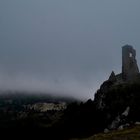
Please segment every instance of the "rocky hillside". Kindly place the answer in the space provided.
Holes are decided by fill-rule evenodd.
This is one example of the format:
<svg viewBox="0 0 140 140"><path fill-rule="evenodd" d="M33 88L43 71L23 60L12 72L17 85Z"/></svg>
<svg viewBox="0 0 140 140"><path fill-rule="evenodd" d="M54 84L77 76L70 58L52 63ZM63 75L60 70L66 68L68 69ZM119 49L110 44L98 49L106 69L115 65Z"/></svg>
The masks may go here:
<svg viewBox="0 0 140 140"><path fill-rule="evenodd" d="M122 127L134 123L138 121L140 121L140 82L137 78L137 81L126 82L119 84L115 82L113 82L109 80L106 81L102 84L100 89L99 89L95 95L95 100L94 100L96 108L101 111L104 112L105 116L104 115L106 122L105 122L107 129L117 129L118 127Z"/></svg>
<svg viewBox="0 0 140 140"><path fill-rule="evenodd" d="M105 134L108 133L120 130L126 130L133 127L137 122L140 122L140 83L139 81L131 82L125 82L120 84L112 83L109 79L102 84L100 89L99 89L95 95L95 97L94 101L90 100L84 103L76 103L76 102L68 105L66 110L64 111L62 116L57 123L54 124L51 129L53 134L58 134L55 136L59 136L61 139L80 138L86 138L99 133ZM120 132L123 136L124 131L120 131ZM132 133L134 132L133 130Z"/></svg>

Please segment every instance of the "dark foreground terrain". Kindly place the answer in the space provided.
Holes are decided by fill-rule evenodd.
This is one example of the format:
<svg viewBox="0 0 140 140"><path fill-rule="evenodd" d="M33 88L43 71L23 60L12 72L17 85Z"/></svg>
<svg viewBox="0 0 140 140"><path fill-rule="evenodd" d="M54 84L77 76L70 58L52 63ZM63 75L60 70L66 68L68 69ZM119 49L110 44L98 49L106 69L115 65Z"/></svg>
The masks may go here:
<svg viewBox="0 0 140 140"><path fill-rule="evenodd" d="M122 130L118 130L107 133L102 133L92 136L88 138L82 139L72 139L75 140L140 140L140 125L137 125L133 126L133 127Z"/></svg>
<svg viewBox="0 0 140 140"><path fill-rule="evenodd" d="M70 98L62 98L47 96L42 94L38 95L28 94L20 94L16 93L12 94L5 93L0 96L0 130L6 130L6 132L13 131L17 134L19 131L22 132L21 136L32 135L33 137L38 135L40 137L44 136L44 138L49 140L58 139L65 140L77 138L78 139L82 139L94 136L89 139L97 140L108 139L121 140L115 137L118 137L118 134L124 140L123 135L130 133L136 140L140 137L137 132L139 132L139 126L134 127L135 124L140 122L140 86L139 82L133 83L126 83L118 85L112 86L112 82L111 84L110 81L106 81L100 88L95 95L94 101L90 100L84 103ZM121 129L123 131L117 131Z"/></svg>

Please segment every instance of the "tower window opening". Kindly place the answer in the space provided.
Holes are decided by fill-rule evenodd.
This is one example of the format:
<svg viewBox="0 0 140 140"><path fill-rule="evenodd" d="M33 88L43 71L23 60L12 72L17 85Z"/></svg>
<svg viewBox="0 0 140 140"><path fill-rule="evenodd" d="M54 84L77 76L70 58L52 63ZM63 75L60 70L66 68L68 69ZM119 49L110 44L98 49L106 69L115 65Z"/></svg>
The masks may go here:
<svg viewBox="0 0 140 140"><path fill-rule="evenodd" d="M133 56L132 53L129 53L129 57L132 57Z"/></svg>

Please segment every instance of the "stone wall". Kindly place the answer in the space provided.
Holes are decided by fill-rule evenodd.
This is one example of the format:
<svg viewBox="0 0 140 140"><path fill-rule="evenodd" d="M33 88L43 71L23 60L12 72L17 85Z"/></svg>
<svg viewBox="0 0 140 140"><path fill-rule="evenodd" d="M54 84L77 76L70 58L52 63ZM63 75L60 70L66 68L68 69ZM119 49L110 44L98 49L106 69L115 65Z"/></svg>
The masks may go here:
<svg viewBox="0 0 140 140"><path fill-rule="evenodd" d="M135 78L139 73L139 70L137 65L136 56L136 52L133 48L133 47L129 45L126 45L122 47L122 79L126 81L127 80L131 80Z"/></svg>

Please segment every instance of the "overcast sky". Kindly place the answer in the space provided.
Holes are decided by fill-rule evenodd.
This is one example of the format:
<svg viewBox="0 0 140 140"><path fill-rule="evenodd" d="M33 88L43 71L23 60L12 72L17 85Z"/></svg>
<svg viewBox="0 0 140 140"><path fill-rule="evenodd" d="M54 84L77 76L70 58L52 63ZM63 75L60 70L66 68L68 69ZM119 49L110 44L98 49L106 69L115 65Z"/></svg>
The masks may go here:
<svg viewBox="0 0 140 140"><path fill-rule="evenodd" d="M103 81L107 79L113 69L117 73L121 73L121 47L126 44L132 44L137 51L137 60L140 65L140 0L0 0L0 89L31 90L53 92L56 94L70 95L81 98L93 98L95 92Z"/></svg>

